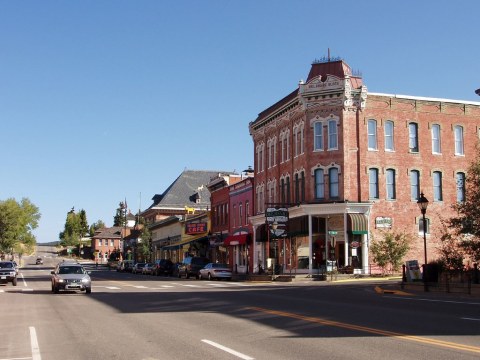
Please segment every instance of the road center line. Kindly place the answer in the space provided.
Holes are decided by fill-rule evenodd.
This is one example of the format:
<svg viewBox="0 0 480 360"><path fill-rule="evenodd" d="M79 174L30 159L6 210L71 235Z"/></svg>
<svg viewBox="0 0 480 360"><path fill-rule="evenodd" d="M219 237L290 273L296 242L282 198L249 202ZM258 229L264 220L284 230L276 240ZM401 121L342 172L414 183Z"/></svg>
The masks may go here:
<svg viewBox="0 0 480 360"><path fill-rule="evenodd" d="M22 280L24 284L24 287L27 287L27 284L25 279L23 275L23 273L19 274L21 275Z"/></svg>
<svg viewBox="0 0 480 360"><path fill-rule="evenodd" d="M384 330L357 325L329 320L290 313L262 308L256 307L247 307L245 309L279 316L302 320L308 322L352 330L390 337L396 338L400 340L416 342L425 344L434 345L441 347L472 352L476 353L480 353L480 347L467 345L445 341L428 338L400 333Z"/></svg>
<svg viewBox="0 0 480 360"><path fill-rule="evenodd" d="M32 355L32 359L35 360L41 360L40 350L39 347L36 332L35 327L31 326L32 327L29 327L30 332L30 336Z"/></svg>
<svg viewBox="0 0 480 360"><path fill-rule="evenodd" d="M241 353L229 348L217 343L209 340L203 339L201 341L231 354L245 360L253 360L255 359L247 355Z"/></svg>

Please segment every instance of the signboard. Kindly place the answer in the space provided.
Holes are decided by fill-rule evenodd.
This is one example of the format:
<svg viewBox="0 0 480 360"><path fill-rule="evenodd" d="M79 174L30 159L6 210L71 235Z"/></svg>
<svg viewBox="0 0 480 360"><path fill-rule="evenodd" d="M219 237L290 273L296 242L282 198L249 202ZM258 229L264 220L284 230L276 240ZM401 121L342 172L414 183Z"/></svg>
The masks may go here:
<svg viewBox="0 0 480 360"><path fill-rule="evenodd" d="M185 233L188 234L197 234L207 232L207 223L187 223L185 226Z"/></svg>
<svg viewBox="0 0 480 360"><path fill-rule="evenodd" d="M392 218L390 217L376 217L375 220L375 226L377 229L380 228L388 228L388 229L392 228Z"/></svg>
<svg viewBox="0 0 480 360"><path fill-rule="evenodd" d="M407 281L409 282L418 281L422 279L422 274L419 267L418 260L409 260L411 261L406 261L406 273Z"/></svg>
<svg viewBox="0 0 480 360"><path fill-rule="evenodd" d="M283 207L270 207L266 209L265 215L267 223L269 227L270 234L274 237L285 237L288 235L287 230L287 226L289 218L289 213L287 208ZM277 228L275 229L271 226L275 223Z"/></svg>
<svg viewBox="0 0 480 360"><path fill-rule="evenodd" d="M334 236L332 235L336 235L339 233L336 231L328 231L328 234Z"/></svg>

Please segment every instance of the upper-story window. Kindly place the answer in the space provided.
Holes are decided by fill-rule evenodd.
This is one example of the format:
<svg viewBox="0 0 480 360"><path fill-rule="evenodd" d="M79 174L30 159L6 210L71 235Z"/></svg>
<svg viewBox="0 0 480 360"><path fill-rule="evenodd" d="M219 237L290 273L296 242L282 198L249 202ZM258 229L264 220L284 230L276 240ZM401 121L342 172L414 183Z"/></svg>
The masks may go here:
<svg viewBox="0 0 480 360"><path fill-rule="evenodd" d="M314 171L315 187L315 198L318 199L324 199L325 197L325 187L324 170L322 169L317 169Z"/></svg>
<svg viewBox="0 0 480 360"><path fill-rule="evenodd" d="M285 184L286 190L286 200L289 205L291 202L291 195L290 180L290 176L288 176L287 175Z"/></svg>
<svg viewBox="0 0 480 360"><path fill-rule="evenodd" d="M102 246L102 239L98 239L98 245L101 246Z"/></svg>
<svg viewBox="0 0 480 360"><path fill-rule="evenodd" d="M289 131L287 130L280 135L281 151L281 161L282 163L288 160L289 160Z"/></svg>
<svg viewBox="0 0 480 360"><path fill-rule="evenodd" d="M419 124L411 122L413 123L409 123L409 146L410 152L417 152L419 151L418 134L418 125Z"/></svg>
<svg viewBox="0 0 480 360"><path fill-rule="evenodd" d="M263 143L257 146L257 173L264 171L264 152L265 144Z"/></svg>
<svg viewBox="0 0 480 360"><path fill-rule="evenodd" d="M331 150L338 149L338 140L337 125L337 121L334 119L330 119L328 122L328 149Z"/></svg>
<svg viewBox="0 0 480 360"><path fill-rule="evenodd" d="M430 233L430 220L427 218L425 218L425 222L424 224L423 218L419 218L418 225L419 223L419 234L424 234L424 230L426 235Z"/></svg>
<svg viewBox="0 0 480 360"><path fill-rule="evenodd" d="M384 127L385 145L385 150L388 151L394 151L394 125L393 121L389 120L388 119L385 123Z"/></svg>
<svg viewBox="0 0 480 360"><path fill-rule="evenodd" d="M303 154L304 150L303 148L304 140L304 128L303 123L294 128L294 138L295 152L295 156L299 156L299 155Z"/></svg>
<svg viewBox="0 0 480 360"><path fill-rule="evenodd" d="M250 215L250 205L248 199L245 203L245 225L249 224L248 223L248 222Z"/></svg>
<svg viewBox="0 0 480 360"><path fill-rule="evenodd" d="M369 120L368 121L368 149L371 150L377 150L377 124L376 120L371 119Z"/></svg>
<svg viewBox="0 0 480 360"><path fill-rule="evenodd" d="M440 129L441 129L439 124L433 124L431 129L432 141L432 153L437 154L441 154L441 136Z"/></svg>
<svg viewBox="0 0 480 360"><path fill-rule="evenodd" d="M465 200L465 173L461 172L457 172L459 173L456 173L456 196L457 202L464 202Z"/></svg>
<svg viewBox="0 0 480 360"><path fill-rule="evenodd" d="M372 199L379 199L379 194L378 173L378 169L374 168L370 168L372 169L369 169L369 198Z"/></svg>
<svg viewBox="0 0 480 360"><path fill-rule="evenodd" d="M464 136L463 127L457 124L454 128L455 146L455 155L464 155Z"/></svg>
<svg viewBox="0 0 480 360"><path fill-rule="evenodd" d="M281 178L280 183L280 195L282 204L284 204L286 200L286 188L285 179L283 178Z"/></svg>
<svg viewBox="0 0 480 360"><path fill-rule="evenodd" d="M443 200L442 187L442 173L439 171L434 171L433 174L433 185L434 197L434 201L441 201Z"/></svg>
<svg viewBox="0 0 480 360"><path fill-rule="evenodd" d="M395 175L396 173L394 169L387 169L386 172L386 196L387 200L392 200L396 199L396 180Z"/></svg>
<svg viewBox="0 0 480 360"><path fill-rule="evenodd" d="M332 198L338 198L339 196L339 172L338 168L330 168L329 171L329 197Z"/></svg>
<svg viewBox="0 0 480 360"><path fill-rule="evenodd" d="M267 144L268 148L268 168L274 167L276 164L276 138L272 138L274 139L270 139Z"/></svg>
<svg viewBox="0 0 480 360"><path fill-rule="evenodd" d="M233 205L233 212L232 216L233 220L233 227L235 228L237 225L237 221L236 223L237 218L237 216L236 218L237 212L236 205Z"/></svg>
<svg viewBox="0 0 480 360"><path fill-rule="evenodd" d="M296 172L294 181L295 193L295 201L298 203L300 200L300 185L299 174L297 173Z"/></svg>
<svg viewBox="0 0 480 360"><path fill-rule="evenodd" d="M239 203L239 226L242 226L243 222L243 207L242 203Z"/></svg>
<svg viewBox="0 0 480 360"><path fill-rule="evenodd" d="M410 173L410 179L411 195L411 199L414 200L418 200L420 196L420 172L417 170L411 170Z"/></svg>
<svg viewBox="0 0 480 360"><path fill-rule="evenodd" d="M314 123L314 151L320 151L324 149L323 132L323 123L319 121L318 121Z"/></svg>

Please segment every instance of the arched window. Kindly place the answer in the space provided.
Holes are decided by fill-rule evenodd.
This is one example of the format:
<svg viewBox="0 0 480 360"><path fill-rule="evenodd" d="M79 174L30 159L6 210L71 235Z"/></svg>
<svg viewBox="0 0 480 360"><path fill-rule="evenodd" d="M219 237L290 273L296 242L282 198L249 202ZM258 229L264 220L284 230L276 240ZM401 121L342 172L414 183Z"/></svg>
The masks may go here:
<svg viewBox="0 0 480 360"><path fill-rule="evenodd" d="M393 121L387 120L385 123L384 129L385 141L385 150L388 151L394 151L394 125Z"/></svg>
<svg viewBox="0 0 480 360"><path fill-rule="evenodd" d="M371 150L377 150L377 124L376 120L372 119L371 119L369 120L368 121L368 130L367 128L368 134L368 149Z"/></svg>
<svg viewBox="0 0 480 360"><path fill-rule="evenodd" d="M396 199L396 187L395 170L393 169L387 169L386 172L386 196L387 200L392 200Z"/></svg>
<svg viewBox="0 0 480 360"><path fill-rule="evenodd" d="M339 172L337 168L330 168L329 171L329 197L332 198L338 198L339 196Z"/></svg>
<svg viewBox="0 0 480 360"><path fill-rule="evenodd" d="M315 187L315 198L318 199L324 199L325 197L325 187L324 170L322 169L317 169L314 171Z"/></svg>

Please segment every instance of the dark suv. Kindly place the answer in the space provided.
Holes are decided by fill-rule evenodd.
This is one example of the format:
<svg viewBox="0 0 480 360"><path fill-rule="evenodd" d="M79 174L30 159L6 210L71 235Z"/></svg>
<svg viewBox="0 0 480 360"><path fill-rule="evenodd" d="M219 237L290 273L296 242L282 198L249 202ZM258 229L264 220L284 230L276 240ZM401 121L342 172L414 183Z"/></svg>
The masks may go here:
<svg viewBox="0 0 480 360"><path fill-rule="evenodd" d="M0 264L0 283L6 283L11 282L13 286L17 286L17 273L16 271L14 262L10 261L1 261Z"/></svg>
<svg viewBox="0 0 480 360"><path fill-rule="evenodd" d="M157 276L162 275L168 275L168 276L172 275L173 269L173 264L171 260L165 259L157 259L153 265L153 267L152 274Z"/></svg>
<svg viewBox="0 0 480 360"><path fill-rule="evenodd" d="M187 279L191 276L198 278L199 270L203 268L207 264L211 261L204 257L186 257L183 261L178 268L178 277L180 278L184 275Z"/></svg>

